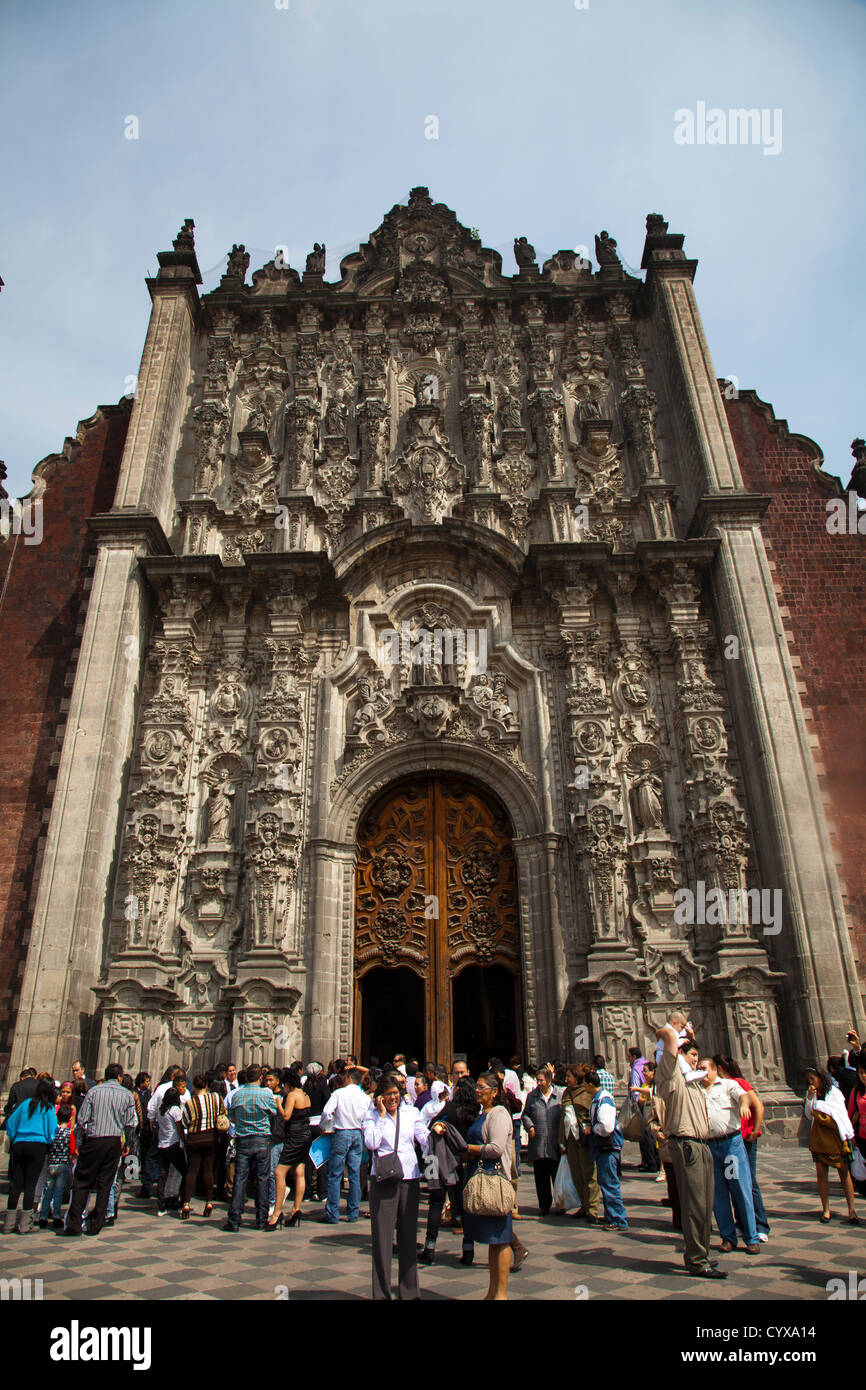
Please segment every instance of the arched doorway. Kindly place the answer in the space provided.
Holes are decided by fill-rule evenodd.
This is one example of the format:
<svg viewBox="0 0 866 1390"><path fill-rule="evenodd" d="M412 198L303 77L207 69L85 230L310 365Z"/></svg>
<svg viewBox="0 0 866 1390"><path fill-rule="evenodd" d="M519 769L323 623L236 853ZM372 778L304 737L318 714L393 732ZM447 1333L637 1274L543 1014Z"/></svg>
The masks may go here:
<svg viewBox="0 0 866 1390"><path fill-rule="evenodd" d="M393 784L367 811L359 827L355 893L355 1051L366 1060L375 1038L381 1047L394 1030L388 1017L389 999L397 999L407 1033L416 1034L418 986L408 984L411 975L423 990L423 1057L447 1063L460 1052L477 1068L497 1046L510 1053L522 1049L522 1005L517 880L510 819L500 801L469 778L448 774L424 774ZM394 1047L410 1056L411 1042L401 1038ZM404 992L385 983L388 977L403 980ZM371 1049L384 1062L383 1052Z"/></svg>

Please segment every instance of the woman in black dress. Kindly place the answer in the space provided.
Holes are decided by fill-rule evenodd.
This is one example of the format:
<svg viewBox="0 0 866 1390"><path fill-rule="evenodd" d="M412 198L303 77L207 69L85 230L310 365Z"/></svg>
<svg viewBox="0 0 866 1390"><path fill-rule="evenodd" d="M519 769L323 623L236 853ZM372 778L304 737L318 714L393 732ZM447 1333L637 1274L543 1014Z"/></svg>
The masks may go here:
<svg viewBox="0 0 866 1390"><path fill-rule="evenodd" d="M301 1206L305 1192L305 1164L312 1140L310 1125L311 1101L302 1087L300 1069L296 1065L283 1072L281 1079L284 1094L282 1100L278 1099L277 1104L285 1124L284 1147L275 1171L276 1193L273 1221L269 1222L269 1230L283 1224L282 1206L285 1198L287 1175L292 1170L294 1181L294 1198L292 1212L286 1224L290 1226L300 1225Z"/></svg>

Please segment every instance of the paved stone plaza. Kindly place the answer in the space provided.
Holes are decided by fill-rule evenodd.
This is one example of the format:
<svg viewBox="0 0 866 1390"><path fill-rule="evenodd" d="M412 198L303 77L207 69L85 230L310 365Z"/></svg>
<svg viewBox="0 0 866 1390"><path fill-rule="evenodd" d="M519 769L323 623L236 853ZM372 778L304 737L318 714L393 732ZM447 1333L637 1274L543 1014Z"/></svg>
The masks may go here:
<svg viewBox="0 0 866 1390"><path fill-rule="evenodd" d="M817 1191L807 1150L774 1150L761 1154L760 1176L773 1234L759 1257L738 1253L719 1257L731 1274L727 1281L702 1282L683 1276L678 1238L670 1229L670 1209L660 1204L666 1188L630 1166L623 1170L623 1191L633 1230L619 1237L564 1217L538 1218L531 1174L522 1177L520 1235L531 1254L508 1288L511 1299L570 1300L581 1297L605 1300L655 1299L756 1300L793 1299L826 1301L828 1279L866 1273L866 1204L860 1203L863 1227L848 1227L838 1182L831 1192L833 1220L829 1226L819 1225ZM95 1239L65 1240L48 1231L2 1240L1 1278L42 1278L44 1300L259 1299L341 1300L370 1298L370 1228L364 1217L352 1228L320 1225L323 1204L310 1204L302 1226L265 1236L245 1226L236 1237L219 1230L224 1208L219 1204L208 1222L195 1218L182 1225L174 1215L156 1219L156 1202L125 1201L118 1224ZM477 1246L475 1267L460 1265L460 1237L444 1230L440 1237L436 1265L420 1268L423 1299L480 1299L487 1288L486 1250ZM251 1201L247 1203L246 1221L253 1222Z"/></svg>

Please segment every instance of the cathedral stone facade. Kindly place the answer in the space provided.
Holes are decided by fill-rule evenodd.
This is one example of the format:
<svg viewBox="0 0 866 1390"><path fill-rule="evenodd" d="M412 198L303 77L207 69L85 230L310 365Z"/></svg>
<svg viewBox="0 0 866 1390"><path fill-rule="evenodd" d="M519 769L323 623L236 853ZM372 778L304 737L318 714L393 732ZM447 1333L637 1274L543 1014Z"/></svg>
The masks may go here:
<svg viewBox="0 0 866 1390"><path fill-rule="evenodd" d="M601 1050L621 1075L630 1044L648 1045L670 1006L686 1000L706 1042L737 1055L781 1120L790 1115L803 1061L837 1047L862 1008L861 990L805 715L761 528L768 498L746 488L692 290L696 264L659 214L648 216L642 279L628 274L607 231L596 237L597 269L568 249L540 265L525 237L514 242L518 274L503 276L501 258L417 187L328 284L318 244L300 274L278 257L247 279L249 254L235 245L218 288L203 297L190 220L148 284L154 304L112 507L90 519L97 552L35 896L9 1073L32 1060L65 1075L74 1056L158 1072L176 1056L191 1064L415 1049L445 1061L456 1051L481 1060L491 1046L537 1059Z"/></svg>

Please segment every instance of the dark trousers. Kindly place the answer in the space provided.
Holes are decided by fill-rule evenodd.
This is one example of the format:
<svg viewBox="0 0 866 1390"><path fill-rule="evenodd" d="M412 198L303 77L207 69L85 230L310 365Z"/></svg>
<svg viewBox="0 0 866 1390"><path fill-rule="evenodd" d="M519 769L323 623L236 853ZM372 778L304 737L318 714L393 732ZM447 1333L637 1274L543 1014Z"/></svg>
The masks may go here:
<svg viewBox="0 0 866 1390"><path fill-rule="evenodd" d="M392 1251L396 1229L398 1252L398 1299L403 1300L416 1300L420 1298L417 1260L417 1224L420 1194L420 1179L404 1180L380 1186L372 1175L369 1184L372 1244L372 1299L378 1301L391 1299L391 1277Z"/></svg>
<svg viewBox="0 0 866 1390"><path fill-rule="evenodd" d="M217 1147L213 1130L202 1133L191 1133L186 1136L188 1165L185 1179L183 1199L186 1206L194 1194L196 1181L200 1170L202 1175L203 1190L206 1203L212 1203L214 1192L214 1160Z"/></svg>
<svg viewBox="0 0 866 1390"><path fill-rule="evenodd" d="M462 1200L462 1184L460 1170L457 1169L457 1182L453 1185L440 1187L429 1191L428 1213L425 1240L425 1244L428 1249L434 1249L441 1225L443 1211L446 1200L450 1202L452 1225L462 1226L463 1209Z"/></svg>
<svg viewBox="0 0 866 1390"><path fill-rule="evenodd" d="M75 1169L70 1203L67 1216L66 1228L80 1234L82 1226L82 1218L90 1192L94 1187L96 1191L95 1204L88 1223L90 1234L96 1234L103 1227L111 1189L121 1155L121 1137L107 1138L85 1138L81 1147Z"/></svg>
<svg viewBox="0 0 866 1390"><path fill-rule="evenodd" d="M324 1163L318 1169L313 1165L312 1160L308 1157L305 1164L306 1178L306 1197L316 1196L321 1200L325 1199L327 1195L328 1164ZM311 1136L311 1142L318 1138L321 1132L319 1126L311 1126L310 1132Z"/></svg>
<svg viewBox="0 0 866 1390"><path fill-rule="evenodd" d="M141 1146L142 1159L141 1166L141 1187L143 1196L149 1196L153 1186L158 1177L159 1167L158 1150L158 1126L154 1124L148 1132L146 1140Z"/></svg>
<svg viewBox="0 0 866 1390"><path fill-rule="evenodd" d="M9 1171L9 1191L7 1209L13 1212L16 1208L19 1200L23 1192L23 1212L29 1212L34 1204L36 1184L41 1173L48 1147L46 1143L27 1141L12 1144Z"/></svg>
<svg viewBox="0 0 866 1390"><path fill-rule="evenodd" d="M682 1230L682 1218L679 1195L675 1170L671 1162L665 1161L663 1165L667 1186L667 1190L672 1212L672 1224L676 1230Z"/></svg>
<svg viewBox="0 0 866 1390"><path fill-rule="evenodd" d="M247 1184L253 1160L256 1166L256 1226L263 1227L268 1221L269 1202L268 1198L270 1173L269 1165L270 1141L267 1136L244 1136L236 1138L236 1162L231 1201L227 1221L236 1228L240 1225L245 1203Z"/></svg>
<svg viewBox="0 0 866 1390"><path fill-rule="evenodd" d="M715 1184L713 1158L708 1144L670 1135L668 1144L677 1184L682 1214L682 1229L685 1247L684 1256L687 1269L702 1268L708 1264Z"/></svg>
<svg viewBox="0 0 866 1390"><path fill-rule="evenodd" d="M559 1161L552 1158L541 1158L534 1161L533 1172L540 1214L545 1216L550 1213L552 1202L552 1187Z"/></svg>
<svg viewBox="0 0 866 1390"><path fill-rule="evenodd" d="M656 1142L644 1126L639 1145L642 1164L651 1171L658 1172L660 1163Z"/></svg>
<svg viewBox="0 0 866 1390"><path fill-rule="evenodd" d="M170 1169L174 1167L182 1179L186 1171L187 1163L183 1147L179 1142L170 1146L160 1148L158 1155L159 1163L158 1202L159 1210L164 1211L166 1206L165 1190Z"/></svg>

